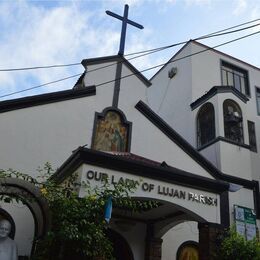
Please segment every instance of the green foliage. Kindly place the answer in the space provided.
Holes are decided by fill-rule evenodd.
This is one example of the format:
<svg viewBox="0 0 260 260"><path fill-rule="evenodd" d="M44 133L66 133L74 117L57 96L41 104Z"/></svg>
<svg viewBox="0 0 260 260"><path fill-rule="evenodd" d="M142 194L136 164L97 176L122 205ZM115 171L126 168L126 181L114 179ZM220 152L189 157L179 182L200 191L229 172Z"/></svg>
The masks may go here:
<svg viewBox="0 0 260 260"><path fill-rule="evenodd" d="M242 236L236 232L235 228L233 226L223 237L218 251L217 258L219 260L260 260L260 243L255 239L248 241Z"/></svg>
<svg viewBox="0 0 260 260"><path fill-rule="evenodd" d="M147 202L135 200L130 197L139 184L138 182L130 182L111 186L104 180L102 186L93 188L90 187L89 183L77 183L78 176L74 175L67 178L62 184L58 184L52 177L53 171L50 164L46 164L44 169L39 170L42 177L36 180L24 174L10 170L6 171L0 171L0 177L20 178L30 182L39 188L43 197L47 200L52 216L52 223L51 228L45 238L36 241L36 251L33 258L34 260L69 259L92 259L96 257L105 257L106 260L113 259L113 248L111 243L106 234L108 226L104 219L104 208L106 202L110 196L113 202L113 208L118 208L130 212L139 211L144 211L158 206L156 202L152 201ZM84 188L87 195L83 198L79 198L78 193L79 188ZM2 199L14 199L11 197L3 197Z"/></svg>

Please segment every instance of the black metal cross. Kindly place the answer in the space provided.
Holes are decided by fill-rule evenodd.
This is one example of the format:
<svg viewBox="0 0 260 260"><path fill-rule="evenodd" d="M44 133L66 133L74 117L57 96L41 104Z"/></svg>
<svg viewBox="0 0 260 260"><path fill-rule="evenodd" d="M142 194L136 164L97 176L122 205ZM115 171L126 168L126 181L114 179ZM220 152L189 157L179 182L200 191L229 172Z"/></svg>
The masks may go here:
<svg viewBox="0 0 260 260"><path fill-rule="evenodd" d="M125 44L126 32L127 24L130 24L140 29L141 29L145 28L141 25L135 22L128 19L128 12L129 6L127 5L125 5L124 10L124 15L123 17L116 14L112 12L108 11L106 11L106 15L107 14L122 21L122 25L120 41L120 45L118 54L121 55L125 54L124 53Z"/></svg>

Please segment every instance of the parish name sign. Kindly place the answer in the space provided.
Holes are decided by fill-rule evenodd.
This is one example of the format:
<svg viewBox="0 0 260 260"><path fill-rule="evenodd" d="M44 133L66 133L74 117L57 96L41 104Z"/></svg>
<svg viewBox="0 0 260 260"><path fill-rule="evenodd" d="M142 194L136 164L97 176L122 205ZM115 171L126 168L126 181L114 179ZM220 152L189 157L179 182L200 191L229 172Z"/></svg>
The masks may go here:
<svg viewBox="0 0 260 260"><path fill-rule="evenodd" d="M179 199L188 200L194 202L212 206L217 206L217 199L203 194L193 193L195 192L188 191L181 189L175 189L168 185L156 185L151 181L149 182L139 181L125 177L113 175L109 175L107 172L96 171L92 169L87 171L84 175L85 175L87 181L92 181L101 182L108 181L111 185L122 184L134 184L135 182L140 183L141 189L145 192L150 192L154 190L160 195Z"/></svg>
<svg viewBox="0 0 260 260"><path fill-rule="evenodd" d="M221 223L220 214L220 194L212 192L183 184L179 184L172 182L164 181L163 179L138 175L129 173L91 165L83 164L76 171L79 177L79 181L82 183L88 182L91 187L101 187L106 181L111 187L116 184L125 184L138 183L137 187L130 196L140 199L148 199L160 201L164 203L171 203L182 208L182 210L186 210L197 215L197 216L206 221L214 223ZM83 197L87 195L87 191L85 189L83 184L79 190L79 197Z"/></svg>

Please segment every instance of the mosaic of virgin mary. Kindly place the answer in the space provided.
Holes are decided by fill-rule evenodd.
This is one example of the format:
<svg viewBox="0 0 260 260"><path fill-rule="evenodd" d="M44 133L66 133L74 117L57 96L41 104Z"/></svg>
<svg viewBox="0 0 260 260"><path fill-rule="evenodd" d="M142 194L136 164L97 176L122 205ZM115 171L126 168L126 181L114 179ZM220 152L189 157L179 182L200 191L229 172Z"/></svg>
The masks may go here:
<svg viewBox="0 0 260 260"><path fill-rule="evenodd" d="M93 149L104 151L109 151L126 152L127 150L127 140L128 130L126 126L122 123L120 115L117 112L113 111L108 111L104 118L99 118L97 121L96 130L93 145Z"/></svg>

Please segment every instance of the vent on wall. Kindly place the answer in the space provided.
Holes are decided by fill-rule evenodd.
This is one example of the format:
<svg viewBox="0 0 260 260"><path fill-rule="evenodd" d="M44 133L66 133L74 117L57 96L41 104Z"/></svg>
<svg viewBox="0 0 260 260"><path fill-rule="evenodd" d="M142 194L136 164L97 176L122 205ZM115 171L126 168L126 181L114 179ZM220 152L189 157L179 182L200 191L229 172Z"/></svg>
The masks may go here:
<svg viewBox="0 0 260 260"><path fill-rule="evenodd" d="M168 72L168 76L171 80L177 73L177 67L172 67Z"/></svg>

